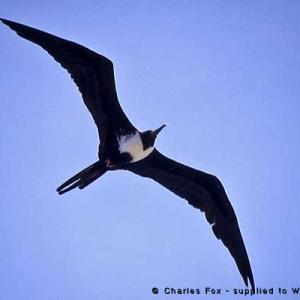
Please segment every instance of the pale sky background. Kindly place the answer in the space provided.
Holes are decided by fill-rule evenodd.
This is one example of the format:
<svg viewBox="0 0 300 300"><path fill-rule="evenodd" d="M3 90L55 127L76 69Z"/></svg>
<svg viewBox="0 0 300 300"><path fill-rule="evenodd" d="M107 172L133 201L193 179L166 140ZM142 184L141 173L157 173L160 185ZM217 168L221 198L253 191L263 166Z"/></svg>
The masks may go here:
<svg viewBox="0 0 300 300"><path fill-rule="evenodd" d="M300 194L299 190L300 116L300 1L22 1L2 0L1 17L17 21L78 42L112 59L115 65L118 94L122 107L139 129L156 128L164 122L168 124L157 140L157 147L165 154L184 163L216 175L221 179L235 209L251 262L257 287L271 288L299 286L299 225ZM55 190L57 186L96 159L98 142L96 128L68 74L42 49L22 39L1 23L0 30L1 124L0 147L0 170L1 188L0 211L0 285L1 299L197 299L215 299L202 296L167 296L163 294L164 287L185 288L203 288L207 286L231 289L244 287L239 273L228 251L214 236L203 215L178 197L154 182L126 172L109 173L83 191L76 190L59 197ZM160 295L152 295L151 290L155 286L161 290ZM278 299L278 295L258 297L253 299ZM232 295L226 299L243 299Z"/></svg>

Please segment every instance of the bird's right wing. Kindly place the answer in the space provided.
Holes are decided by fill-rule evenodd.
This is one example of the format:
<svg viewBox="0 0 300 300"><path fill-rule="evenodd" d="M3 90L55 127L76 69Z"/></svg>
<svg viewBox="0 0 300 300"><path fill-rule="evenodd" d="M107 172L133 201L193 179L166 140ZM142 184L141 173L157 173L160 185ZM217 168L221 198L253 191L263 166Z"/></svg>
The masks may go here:
<svg viewBox="0 0 300 300"><path fill-rule="evenodd" d="M90 112L97 126L101 143L105 143L109 132L115 135L115 131L125 131L125 133L135 132L135 128L124 113L118 101L115 84L113 65L111 61L105 57L85 47L71 41L66 40L45 32L25 25L4 19L0 19L5 24L13 30L20 36L42 47L64 68L68 71L81 93L85 104Z"/></svg>
<svg viewBox="0 0 300 300"><path fill-rule="evenodd" d="M216 237L221 240L228 249L235 261L245 283L248 287L248 279L254 290L254 280L248 256L240 231L236 215L230 202L220 181L217 177L189 167L168 158L160 153L155 149L149 156L142 160L135 163L129 164L123 168L139 175L153 179L177 195L187 200L189 204L205 213L206 219L212 226L213 231Z"/></svg>

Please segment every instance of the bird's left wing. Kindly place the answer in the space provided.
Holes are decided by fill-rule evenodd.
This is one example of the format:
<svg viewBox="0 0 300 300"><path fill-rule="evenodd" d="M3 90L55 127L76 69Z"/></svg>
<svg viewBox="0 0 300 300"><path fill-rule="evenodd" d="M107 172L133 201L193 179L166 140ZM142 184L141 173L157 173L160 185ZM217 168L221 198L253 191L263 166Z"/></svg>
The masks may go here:
<svg viewBox="0 0 300 300"><path fill-rule="evenodd" d="M248 256L240 231L236 215L221 183L217 177L189 167L179 163L164 156L155 149L148 157L138 162L127 165L124 169L129 170L139 175L153 179L177 195L187 200L189 204L205 213L206 219L212 226L213 231L216 237L221 240L228 249L235 261L245 283L248 287L248 279L253 289L254 287L254 280Z"/></svg>
<svg viewBox="0 0 300 300"><path fill-rule="evenodd" d="M113 63L107 58L83 46L71 41L66 40L40 30L18 23L8 20L0 18L1 21L12 29L20 36L42 47L64 68L68 71L81 93L85 104L90 112L97 126L100 139L104 147L108 133L122 130L126 132L135 132L135 128L124 113L118 101L114 76Z"/></svg>

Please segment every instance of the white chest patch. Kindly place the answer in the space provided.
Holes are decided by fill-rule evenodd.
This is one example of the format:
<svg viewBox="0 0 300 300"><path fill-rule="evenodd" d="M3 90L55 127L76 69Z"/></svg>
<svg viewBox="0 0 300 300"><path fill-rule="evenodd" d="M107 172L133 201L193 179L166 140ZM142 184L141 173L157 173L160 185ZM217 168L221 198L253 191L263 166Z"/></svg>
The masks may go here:
<svg viewBox="0 0 300 300"><path fill-rule="evenodd" d="M138 132L135 133L135 134L124 136L119 137L118 141L119 145L119 149L120 153L128 152L133 158L132 162L135 162L141 160L146 157L153 151L154 147L150 147L145 150L144 151L142 141Z"/></svg>

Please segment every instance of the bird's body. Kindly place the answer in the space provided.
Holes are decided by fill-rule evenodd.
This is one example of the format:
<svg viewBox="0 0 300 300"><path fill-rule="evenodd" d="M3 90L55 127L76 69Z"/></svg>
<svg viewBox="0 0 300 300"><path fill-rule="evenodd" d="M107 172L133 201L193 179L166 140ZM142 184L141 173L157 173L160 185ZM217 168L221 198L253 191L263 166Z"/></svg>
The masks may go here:
<svg viewBox="0 0 300 300"><path fill-rule="evenodd" d="M118 147L120 154L128 153L131 157L132 158L130 162L131 163L136 162L143 159L149 155L150 155L154 149L153 145L146 148L144 147L140 133L137 130L134 134L128 135L123 135L119 137L118 138Z"/></svg>
<svg viewBox="0 0 300 300"><path fill-rule="evenodd" d="M240 231L234 210L219 179L214 176L184 165L169 158L160 153L154 146L155 139L159 133L166 125L163 125L155 130L139 131L135 128L124 113L118 101L114 78L113 64L109 59L87 48L75 43L55 36L31 27L4 19L0 19L20 36L42 47L69 72L82 95L83 101L90 112L98 129L100 141L98 152L98 160L63 183L57 190L60 195L77 187L82 189L109 171L121 169L130 171L141 176L151 178L180 197L186 199L189 204L205 213L207 221L211 224L215 236L222 241L234 259L246 285L250 280L251 288L255 287L252 271L246 249Z"/></svg>
<svg viewBox="0 0 300 300"><path fill-rule="evenodd" d="M113 169L118 167L122 167L127 164L137 162L145 158L153 152L154 148L154 141L157 135L166 125L162 125L162 126L155 130L150 130L143 132L135 131L127 134L115 132L115 134L110 136L113 137L112 141L109 141L107 146L101 151L101 146L98 154L100 162L103 159L107 167Z"/></svg>

